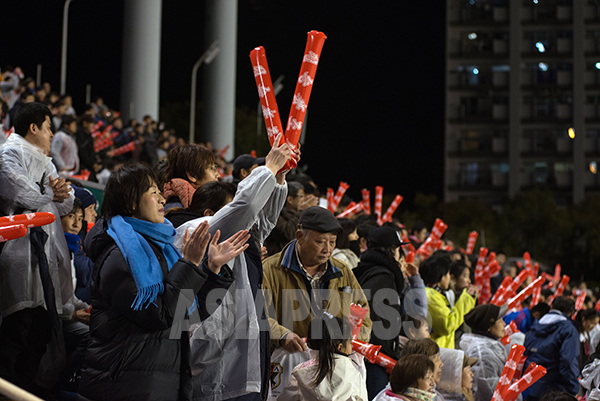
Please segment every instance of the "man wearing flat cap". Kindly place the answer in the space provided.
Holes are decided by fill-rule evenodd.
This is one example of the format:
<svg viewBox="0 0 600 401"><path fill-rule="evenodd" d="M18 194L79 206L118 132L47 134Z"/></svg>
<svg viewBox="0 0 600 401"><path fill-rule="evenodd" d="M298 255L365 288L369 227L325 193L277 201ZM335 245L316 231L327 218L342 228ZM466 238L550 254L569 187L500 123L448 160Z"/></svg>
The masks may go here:
<svg viewBox="0 0 600 401"><path fill-rule="evenodd" d="M304 210L300 216L296 238L284 247L282 251L264 260L264 278L263 283L271 331L272 349L281 346L289 352L303 351L305 346L301 338L307 336L309 324L312 318L326 312L338 317L349 316L351 302L368 309L368 302L354 274L340 261L331 257L336 244L337 235L342 235L342 227L330 211L319 206L314 206ZM358 339L364 341L370 340L371 321L368 313L364 319Z"/></svg>

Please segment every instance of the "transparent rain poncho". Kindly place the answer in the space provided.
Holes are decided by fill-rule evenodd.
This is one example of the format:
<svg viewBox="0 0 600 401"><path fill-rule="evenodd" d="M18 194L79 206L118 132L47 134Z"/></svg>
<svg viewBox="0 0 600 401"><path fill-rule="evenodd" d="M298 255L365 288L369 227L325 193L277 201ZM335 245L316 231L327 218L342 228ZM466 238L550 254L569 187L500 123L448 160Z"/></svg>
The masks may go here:
<svg viewBox="0 0 600 401"><path fill-rule="evenodd" d="M249 280L245 255L241 254L229 263L234 273L234 281L226 293L216 294L222 301L219 307L204 321L191 327L190 346L191 352L190 361L192 373L193 400L214 401L236 397L251 393L261 393L261 372L260 335L255 303ZM181 250L182 237L188 228L191 233L204 219L209 221L211 234L221 230L221 242L240 230L252 228L256 224L258 240L262 243L274 226L287 197L287 185L278 185L272 172L266 167L258 167L245 179L241 181L233 201L221 209L213 216L192 220L179 227L175 245Z"/></svg>
<svg viewBox="0 0 600 401"><path fill-rule="evenodd" d="M49 186L49 177L58 178L58 174L50 158L44 155L39 148L28 142L19 134L12 134L0 149L0 215L13 215L21 208L25 210L21 213L34 212L49 212L55 214L56 222L42 227L48 237L44 248L49 266L50 275L55 288L55 300L58 313L69 317L73 310L63 311L63 306L73 296L73 290L71 274L70 257L61 223L60 216L65 215L72 210L74 196L72 191L70 197L60 202L53 202L54 195ZM36 262L32 265L33 256L28 232L25 236L5 243L0 262L0 309L4 317L21 309L45 306L43 288Z"/></svg>
<svg viewBox="0 0 600 401"><path fill-rule="evenodd" d="M436 388L446 401L464 401L464 396L462 392L462 372L463 368L464 352L460 350L444 348L440 348L440 358L443 364L441 380L436 384Z"/></svg>

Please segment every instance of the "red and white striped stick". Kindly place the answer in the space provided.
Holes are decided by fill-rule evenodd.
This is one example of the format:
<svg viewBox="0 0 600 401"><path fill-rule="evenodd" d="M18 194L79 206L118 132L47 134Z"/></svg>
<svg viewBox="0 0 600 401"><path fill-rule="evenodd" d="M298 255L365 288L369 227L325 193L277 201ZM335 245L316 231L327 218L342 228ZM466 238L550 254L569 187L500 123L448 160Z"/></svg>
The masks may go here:
<svg viewBox="0 0 600 401"><path fill-rule="evenodd" d="M56 220L56 216L52 213L48 212L35 212L33 213L21 214L9 216L0 217L0 227L19 225L22 225L26 228L37 227L47 225L52 223Z"/></svg>
<svg viewBox="0 0 600 401"><path fill-rule="evenodd" d="M504 293L505 293L507 288L509 287L513 280L510 276L506 276L503 280L501 284L498 288L491 300L490 303L493 304L497 305L496 301L497 302L499 298L504 297ZM504 304L502 302L500 305Z"/></svg>
<svg viewBox="0 0 600 401"><path fill-rule="evenodd" d="M547 373L545 368L542 366L537 366L531 370L509 387L504 397L504 401L515 401L520 393L528 388Z"/></svg>
<svg viewBox="0 0 600 401"><path fill-rule="evenodd" d="M376 345L358 340L352 340L353 350L358 353L362 355L370 362L374 364L376 359L377 354L378 354L381 347L380 345Z"/></svg>
<svg viewBox="0 0 600 401"><path fill-rule="evenodd" d="M385 368L387 373L390 374L397 362L397 361L384 354L380 353L378 353L375 358L375 364L376 364Z"/></svg>
<svg viewBox="0 0 600 401"><path fill-rule="evenodd" d="M302 128L308 105L322 49L324 42L327 37L324 33L313 30L307 33L307 40L298 80L297 83L285 133L286 140L292 149L296 149L301 134Z"/></svg>
<svg viewBox="0 0 600 401"><path fill-rule="evenodd" d="M531 308L539 303L540 295L541 297L541 292L542 288L540 287L538 287L534 289L531 300L530 307Z"/></svg>
<svg viewBox="0 0 600 401"><path fill-rule="evenodd" d="M135 141L132 141L112 151L112 155L114 156L123 154L134 151L135 149Z"/></svg>
<svg viewBox="0 0 600 401"><path fill-rule="evenodd" d="M499 297L495 302L491 302L498 306L502 305L507 301L509 294L515 292L519 287L526 279L529 275L529 271L523 269L515 278L506 289L506 291L501 295Z"/></svg>
<svg viewBox="0 0 600 401"><path fill-rule="evenodd" d="M347 218L351 217L355 215L361 211L363 207L362 203L357 204L353 202L351 202L345 210L345 211L335 217L338 218Z"/></svg>
<svg viewBox="0 0 600 401"><path fill-rule="evenodd" d="M334 192L333 188L327 188L327 208L331 213L335 213L335 207Z"/></svg>
<svg viewBox="0 0 600 401"><path fill-rule="evenodd" d="M20 224L10 225L0 227L0 243L12 240L23 237L27 234L27 229L24 225Z"/></svg>
<svg viewBox="0 0 600 401"><path fill-rule="evenodd" d="M366 216L371 214L370 195L370 191L367 189L362 189L361 191L362 197L362 201L361 201L363 208L363 212Z"/></svg>
<svg viewBox="0 0 600 401"><path fill-rule="evenodd" d="M468 255L472 254L478 237L478 233L477 231L473 231L469 233L469 234L467 246L465 252Z"/></svg>
<svg viewBox="0 0 600 401"><path fill-rule="evenodd" d="M334 199L334 210L332 213L336 210L343 196L347 190L349 186L348 184L344 182L340 182L339 186L335 195L333 199Z"/></svg>
<svg viewBox="0 0 600 401"><path fill-rule="evenodd" d="M382 215L382 203L383 191L383 187L379 186L375 186L375 213L378 219L378 224L381 225L380 223Z"/></svg>
<svg viewBox="0 0 600 401"><path fill-rule="evenodd" d="M405 250L409 252L416 252L415 248L409 240L406 234L404 232L402 235L402 242L407 242L407 244L402 246L403 250Z"/></svg>
<svg viewBox="0 0 600 401"><path fill-rule="evenodd" d="M510 310L514 308L521 303L528 297L533 294L533 293L536 288L541 288L545 280L543 277L538 277L530 284L526 287L514 297L510 299L508 305L508 309Z"/></svg>
<svg viewBox="0 0 600 401"><path fill-rule="evenodd" d="M400 204L404 198L400 195L396 195L395 199L393 201L388 208L382 218L383 222L390 222L392 221L392 217L397 208Z"/></svg>
<svg viewBox="0 0 600 401"><path fill-rule="evenodd" d="M284 133L277 104L275 97L274 90L267 61L265 50L261 45L250 52L250 56L261 105L271 147L279 132L282 136L279 146L285 142Z"/></svg>
<svg viewBox="0 0 600 401"><path fill-rule="evenodd" d="M494 392L492 400L495 401L500 401L504 400L505 395L509 387L514 375L517 368L517 364L526 349L522 346L517 344L511 346L511 349L506 363L504 367L497 385Z"/></svg>
<svg viewBox="0 0 600 401"><path fill-rule="evenodd" d="M409 251L405 258L406 263L413 263L415 256L415 252L413 251ZM599 304L600 306L600 302L599 300Z"/></svg>
<svg viewBox="0 0 600 401"><path fill-rule="evenodd" d="M551 305L554 299L562 294L568 283L570 279L570 277L566 275L563 275L561 280L554 294L550 296L547 303Z"/></svg>
<svg viewBox="0 0 600 401"><path fill-rule="evenodd" d="M562 265L558 264L555 266L554 279L554 285L557 286L561 280L561 266Z"/></svg>
<svg viewBox="0 0 600 401"><path fill-rule="evenodd" d="M578 311L584 309L584 304L587 294L585 291L581 291L583 292L577 297L575 304L575 310Z"/></svg>
<svg viewBox="0 0 600 401"><path fill-rule="evenodd" d="M525 268L531 271L533 275L533 267L530 254L529 252L525 252L523 255L524 262L525 264ZM534 278L533 276L532 278Z"/></svg>

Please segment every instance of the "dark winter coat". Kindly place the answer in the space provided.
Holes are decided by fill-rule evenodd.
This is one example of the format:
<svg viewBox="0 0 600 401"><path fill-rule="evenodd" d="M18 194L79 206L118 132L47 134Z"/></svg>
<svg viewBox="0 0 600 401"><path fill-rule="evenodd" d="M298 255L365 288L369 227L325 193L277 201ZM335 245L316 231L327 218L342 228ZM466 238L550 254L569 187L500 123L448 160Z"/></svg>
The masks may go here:
<svg viewBox="0 0 600 401"><path fill-rule="evenodd" d="M183 318L188 307L192 305L194 299L188 299L180 289L192 289L194 294L200 292L199 296L216 287L227 288L232 281L230 273L217 276L205 267L199 267L181 257L168 271L166 260L159 248L148 240L160 263L164 277L164 292L158 296L154 303L145 309L134 311L131 306L137 293L137 287L121 251L106 232L106 223L100 219L86 238L86 251L95 264L92 281L92 307L90 327L90 342L79 388L81 395L90 400L98 401L103 400L183 400L190 394L189 345L186 332L176 331L171 339L171 327L176 319Z"/></svg>
<svg viewBox="0 0 600 401"><path fill-rule="evenodd" d="M370 343L382 346L381 352L397 360L401 351L399 344L400 317L403 309L400 297L404 292L404 279L400 267L388 259L383 253L373 250L368 250L361 257L361 261L353 272L365 293L370 290L369 306L372 322L381 321L386 329L391 328L390 323L399 330L391 339L382 339L377 336L377 330L372 330ZM392 290L394 294L398 294L397 302L391 302L386 298L376 297L375 294L382 289ZM422 281L418 275L409 278L412 288L425 288ZM424 300L426 296L422 294L421 299ZM387 311L393 313L381 313Z"/></svg>
<svg viewBox="0 0 600 401"><path fill-rule="evenodd" d="M534 323L526 335L524 345L526 349L525 354L527 358L525 366L533 362L546 368L547 374L530 387L530 397L539 398L548 391L553 389L566 392L573 395L577 394L579 387L577 379L579 372L578 360L579 356L579 335L574 325L568 317L556 310L551 310L549 313Z"/></svg>

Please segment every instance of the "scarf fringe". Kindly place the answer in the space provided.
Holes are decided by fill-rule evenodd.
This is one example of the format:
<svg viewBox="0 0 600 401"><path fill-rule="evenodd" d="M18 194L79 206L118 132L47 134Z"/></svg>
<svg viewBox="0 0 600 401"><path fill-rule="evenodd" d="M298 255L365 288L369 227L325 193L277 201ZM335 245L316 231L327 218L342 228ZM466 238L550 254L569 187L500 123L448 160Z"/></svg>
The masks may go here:
<svg viewBox="0 0 600 401"><path fill-rule="evenodd" d="M136 297L133 302L131 306L133 310L138 311L142 309L142 307L145 309L151 304L155 301L159 294L161 294L164 290L164 286L162 282L158 282L147 287L139 288Z"/></svg>

